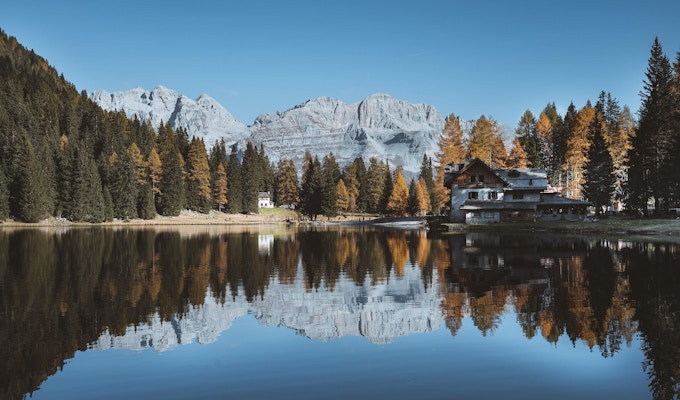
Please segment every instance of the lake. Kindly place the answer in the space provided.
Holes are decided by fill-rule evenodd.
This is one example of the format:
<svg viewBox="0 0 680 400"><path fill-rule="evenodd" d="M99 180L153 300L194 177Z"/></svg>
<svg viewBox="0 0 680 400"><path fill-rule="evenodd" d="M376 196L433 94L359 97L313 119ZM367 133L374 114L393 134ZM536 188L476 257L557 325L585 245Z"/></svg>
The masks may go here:
<svg viewBox="0 0 680 400"><path fill-rule="evenodd" d="M345 227L203 226L136 228L0 229L0 399L70 399L486 399L509 398L538 399L675 399L680 394L680 248L677 244L534 234L496 235L477 233L436 235L427 231Z"/></svg>

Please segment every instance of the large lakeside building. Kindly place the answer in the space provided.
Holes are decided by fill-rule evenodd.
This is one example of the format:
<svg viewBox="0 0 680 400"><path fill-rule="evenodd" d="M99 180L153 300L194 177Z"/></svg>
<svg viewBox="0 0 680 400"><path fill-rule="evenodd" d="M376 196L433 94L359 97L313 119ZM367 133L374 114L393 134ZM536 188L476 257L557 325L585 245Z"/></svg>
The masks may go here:
<svg viewBox="0 0 680 400"><path fill-rule="evenodd" d="M445 169L444 186L451 188L451 222L476 224L521 221L583 220L586 216L589 202L563 197L554 189L548 185L547 176L545 169L522 168L506 169L493 169L477 158L465 162L446 165Z"/></svg>

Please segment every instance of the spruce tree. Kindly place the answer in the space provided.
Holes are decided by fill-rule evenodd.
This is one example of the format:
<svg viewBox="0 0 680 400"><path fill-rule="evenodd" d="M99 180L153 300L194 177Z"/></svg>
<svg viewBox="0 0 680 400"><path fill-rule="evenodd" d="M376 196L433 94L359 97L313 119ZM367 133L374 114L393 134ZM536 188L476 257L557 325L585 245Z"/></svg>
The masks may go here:
<svg viewBox="0 0 680 400"><path fill-rule="evenodd" d="M228 162L227 171L227 178L228 182L227 197L228 201L227 206L228 213L242 213L243 195L242 174L238 151L236 145L232 146Z"/></svg>
<svg viewBox="0 0 680 400"><path fill-rule="evenodd" d="M334 156L332 152L324 157L322 166L323 182L323 186L321 190L321 213L328 217L335 217L337 214L337 183L340 178L340 171Z"/></svg>
<svg viewBox="0 0 680 400"><path fill-rule="evenodd" d="M322 211L321 205L322 203L322 194L324 183L323 173L321 164L316 156L312 158L311 152L306 151L304 158L301 185L301 206L302 212L309 216L314 220Z"/></svg>
<svg viewBox="0 0 680 400"><path fill-rule="evenodd" d="M138 190L137 173L137 169L133 159L127 151L123 151L113 162L111 171L112 175L110 188L114 206L114 217L125 220L137 217Z"/></svg>
<svg viewBox="0 0 680 400"><path fill-rule="evenodd" d="M640 94L642 103L639 113L639 124L635 135L632 140L632 147L630 155L629 182L629 202L632 207L646 210L649 199L653 199L656 212L669 208L670 186L668 168L670 164L670 152L672 147L670 137L671 128L669 124L672 104L672 98L670 94L670 84L672 77L670 62L664 53L657 36L652 46L643 89Z"/></svg>
<svg viewBox="0 0 680 400"><path fill-rule="evenodd" d="M167 216L175 216L179 215L183 205L183 194L184 176L182 156L178 150L177 143L174 133L171 128L168 126L159 130L158 142L159 156L162 167L162 171L160 185L160 194L156 196L158 200L157 209L160 214Z"/></svg>
<svg viewBox="0 0 680 400"><path fill-rule="evenodd" d="M522 116L515 131L520 143L527 153L529 164L532 168L543 168L542 159L540 155L540 141L536 131L536 124L537 122L530 110L526 110Z"/></svg>
<svg viewBox="0 0 680 400"><path fill-rule="evenodd" d="M262 178L261 165L257 151L251 142L248 142L244 151L242 169L241 167L243 183L242 211L246 213L258 213L258 195Z"/></svg>
<svg viewBox="0 0 680 400"><path fill-rule="evenodd" d="M614 188L615 181L613 173L613 164L611 156L605 142L604 138L606 126L599 111L591 123L591 144L588 151L588 160L585 166L585 173L583 189L585 197L592 202L595 209L596 215L600 215L603 207L607 207L611 203L611 199Z"/></svg>
<svg viewBox="0 0 680 400"><path fill-rule="evenodd" d="M369 166L366 175L366 196L367 206L366 211L373 213L379 213L382 211L381 204L385 187L385 178L387 169L384 162L374 157L369 158Z"/></svg>

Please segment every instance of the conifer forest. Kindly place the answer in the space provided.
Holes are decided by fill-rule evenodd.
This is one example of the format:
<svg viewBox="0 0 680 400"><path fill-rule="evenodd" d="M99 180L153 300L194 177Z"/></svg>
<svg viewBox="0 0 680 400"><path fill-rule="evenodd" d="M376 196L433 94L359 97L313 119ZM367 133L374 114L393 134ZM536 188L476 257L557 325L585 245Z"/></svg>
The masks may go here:
<svg viewBox="0 0 680 400"><path fill-rule="evenodd" d="M559 188L564 196L590 201L597 211L611 206L618 210L662 214L680 204L680 50L671 62L657 39L652 42L646 73L640 77L640 106L635 110L620 104L613 94L593 87L596 98L580 106L571 103L563 116L551 102L538 112L526 111L517 124L514 138L502 138L498 122L483 115L476 119L471 130L465 135L457 115L449 115L439 141L439 152L432 157L423 156L419 177L405 177L402 168L374 158L358 158L341 169L331 152L321 159L307 151L301 166L288 159L271 162L264 147L249 142L243 149L224 142L207 143L165 123L153 127L147 122L129 118L122 112L106 112L71 84L46 61L0 29L0 220L36 222L49 217L95 223L115 220L152 219L159 215L174 216L186 209L199 212L258 213L258 192L270 192L275 205L292 205L311 218L351 213L369 213L402 216L446 213L450 196L443 184L445 165L475 156L496 168L544 168L551 186Z"/></svg>

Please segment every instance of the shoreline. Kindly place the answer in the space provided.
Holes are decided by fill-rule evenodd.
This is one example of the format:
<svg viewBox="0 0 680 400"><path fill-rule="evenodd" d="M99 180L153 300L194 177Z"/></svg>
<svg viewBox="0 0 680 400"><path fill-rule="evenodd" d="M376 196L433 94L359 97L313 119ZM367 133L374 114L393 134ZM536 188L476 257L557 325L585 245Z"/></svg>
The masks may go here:
<svg viewBox="0 0 680 400"><path fill-rule="evenodd" d="M570 235L600 236L604 239L621 238L631 239L638 238L680 242L680 218L646 218L640 219L624 217L612 217L590 222L580 221L573 222L561 221L514 223L502 223L483 225L472 225L444 222L437 226L427 226L423 217L385 218L363 215L347 215L330 218L321 217L316 221L300 220L294 211L285 211L261 212L257 214L228 214L212 211L207 214L185 210L178 216L158 216L150 220L137 219L127 220L118 220L100 223L74 222L61 218L51 217L36 223L27 223L8 220L0 222L0 231L4 228L69 228L92 227L149 227L172 226L216 226L305 224L310 223L331 226L369 226L420 229L429 229L443 235L461 233L544 233Z"/></svg>

